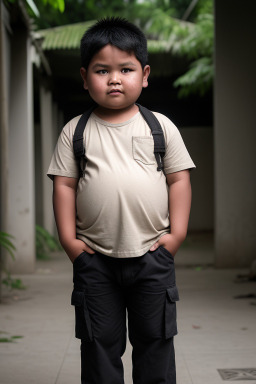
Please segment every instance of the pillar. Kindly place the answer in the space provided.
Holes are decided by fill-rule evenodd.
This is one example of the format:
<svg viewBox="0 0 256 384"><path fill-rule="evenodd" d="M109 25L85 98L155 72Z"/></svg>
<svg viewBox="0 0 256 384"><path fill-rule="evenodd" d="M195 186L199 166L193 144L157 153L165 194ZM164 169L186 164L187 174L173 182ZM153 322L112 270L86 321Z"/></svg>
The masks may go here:
<svg viewBox="0 0 256 384"><path fill-rule="evenodd" d="M40 85L40 108L41 124L42 156L42 189L43 197L42 195L43 213L43 227L47 230L53 235L55 231L55 225L52 204L52 183L47 176L47 171L49 167L50 161L52 156L55 143L54 142L54 129L53 119L54 121L53 106L52 95L50 89L44 85Z"/></svg>
<svg viewBox="0 0 256 384"><path fill-rule="evenodd" d="M9 173L8 208L8 232L14 236L16 249L16 260L8 263L12 272L19 273L29 273L34 271L35 263L35 221L34 198L34 170L33 123L33 104L32 81L32 66L30 58L30 42L26 28L21 25L14 29L11 40L11 60L10 83L9 116L9 132L8 155Z"/></svg>

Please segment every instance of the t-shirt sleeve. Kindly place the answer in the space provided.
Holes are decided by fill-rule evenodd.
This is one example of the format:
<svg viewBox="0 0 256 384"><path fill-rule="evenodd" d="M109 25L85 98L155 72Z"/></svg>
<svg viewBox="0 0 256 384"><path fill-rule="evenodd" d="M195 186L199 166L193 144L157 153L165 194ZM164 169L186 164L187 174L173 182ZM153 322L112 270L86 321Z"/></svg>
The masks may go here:
<svg viewBox="0 0 256 384"><path fill-rule="evenodd" d="M78 121L79 117L77 117L66 124L61 133L59 137L53 154L47 174L52 180L54 176L61 176L75 178L79 178L79 171L76 159L75 158L73 148L73 138L74 130Z"/></svg>
<svg viewBox="0 0 256 384"><path fill-rule="evenodd" d="M190 156L178 129L167 117L159 113L155 113L155 115L159 121L162 127L164 133L166 150L164 158L164 170L165 174L168 174L188 169L192 169L196 167Z"/></svg>

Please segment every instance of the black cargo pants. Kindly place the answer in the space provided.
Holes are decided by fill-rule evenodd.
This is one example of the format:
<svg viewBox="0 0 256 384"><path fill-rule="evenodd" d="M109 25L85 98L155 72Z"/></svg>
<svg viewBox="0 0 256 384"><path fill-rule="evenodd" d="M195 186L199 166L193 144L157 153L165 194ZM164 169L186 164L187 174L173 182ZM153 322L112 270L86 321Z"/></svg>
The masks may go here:
<svg viewBox="0 0 256 384"><path fill-rule="evenodd" d="M119 259L106 256L97 252L92 255L85 252L78 256L73 264L74 276L74 289L72 295L72 303L75 307L76 319L76 337L81 339L81 384L124 384L123 367L121 359L126 347L126 310L128 314L128 323L129 339L133 348L132 356L133 368L133 384L176 384L175 360L173 342L173 336L177 334L176 315L176 303L178 296L175 279L174 259L165 248L161 247L153 252L148 252L140 257L124 259Z"/></svg>

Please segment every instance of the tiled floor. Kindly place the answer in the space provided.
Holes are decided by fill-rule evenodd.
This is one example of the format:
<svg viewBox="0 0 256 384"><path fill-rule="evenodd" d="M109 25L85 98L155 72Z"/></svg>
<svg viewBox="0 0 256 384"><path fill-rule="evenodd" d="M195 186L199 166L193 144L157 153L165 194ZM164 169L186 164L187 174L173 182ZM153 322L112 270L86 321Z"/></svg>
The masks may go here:
<svg viewBox="0 0 256 384"><path fill-rule="evenodd" d="M175 337L177 376L177 384L217 384L239 381L231 369L256 369L256 302L254 298L237 299L234 297L256 292L256 282L235 283L236 275L242 271L234 270L216 270L212 267L213 261L213 254L211 238L201 242L196 238L191 238L176 257L176 275L181 299L178 305L178 318L179 334ZM0 384L80 384L79 341L74 338L74 318L73 309L70 305L70 295L72 288L72 267L64 255L55 255L51 261L38 263L37 274L21 277L27 287L25 291L6 293L4 303L0 305L0 332L7 332L0 335L20 335L24 337L13 343L0 343ZM125 384L132 384L131 371L131 348L129 344L123 358L125 369ZM245 371L240 371L239 383L248 382ZM220 374L220 369L225 370ZM256 378L251 381L256 382Z"/></svg>

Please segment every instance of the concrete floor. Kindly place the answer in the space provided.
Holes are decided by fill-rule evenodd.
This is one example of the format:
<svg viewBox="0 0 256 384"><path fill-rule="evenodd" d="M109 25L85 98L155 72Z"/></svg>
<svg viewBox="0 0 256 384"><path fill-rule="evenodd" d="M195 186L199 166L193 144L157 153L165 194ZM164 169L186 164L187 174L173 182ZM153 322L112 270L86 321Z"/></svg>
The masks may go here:
<svg viewBox="0 0 256 384"><path fill-rule="evenodd" d="M178 305L178 320L179 334L175 337L177 376L177 384L216 384L223 383L223 379L217 369L236 369L238 372L226 372L230 382L256 382L256 298L234 298L241 295L256 294L256 283L237 278L237 274L247 274L249 270L214 270L213 265L213 247L211 237L198 238L191 235L176 256L176 275L181 299ZM53 254L51 260L37 262L36 274L20 276L27 287L24 291L4 291L4 299L0 307L0 337L24 336L12 343L0 343L0 384L80 384L80 365L79 340L74 338L74 313L69 301L72 288L72 267L64 254ZM132 384L131 373L131 348L129 344L123 358L125 370L125 384ZM246 368L250 369L250 372L238 371Z"/></svg>

